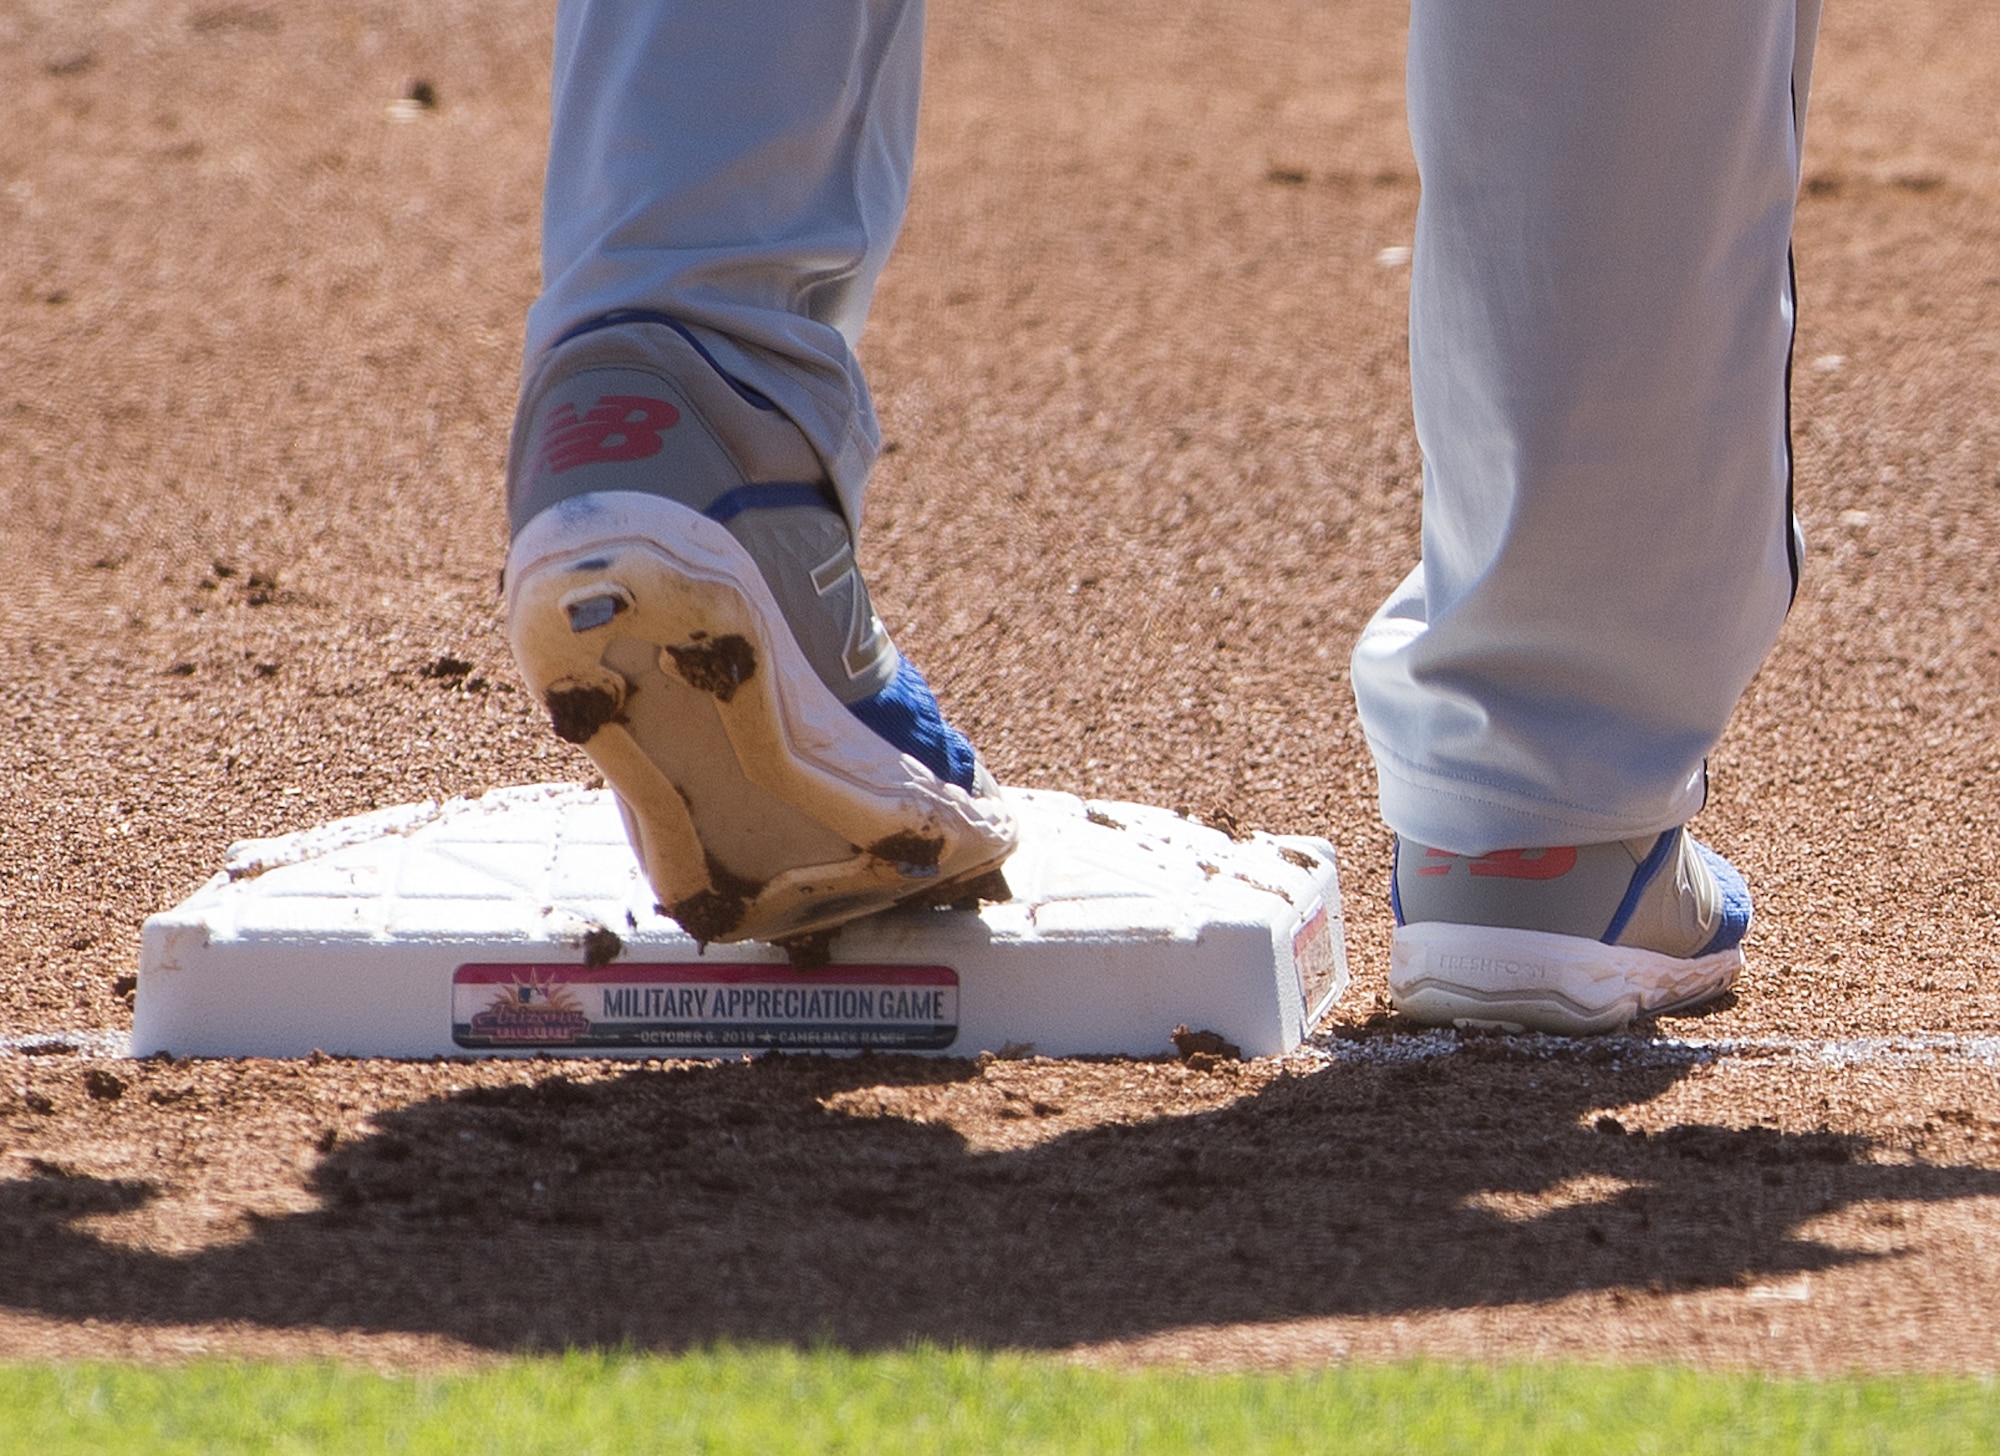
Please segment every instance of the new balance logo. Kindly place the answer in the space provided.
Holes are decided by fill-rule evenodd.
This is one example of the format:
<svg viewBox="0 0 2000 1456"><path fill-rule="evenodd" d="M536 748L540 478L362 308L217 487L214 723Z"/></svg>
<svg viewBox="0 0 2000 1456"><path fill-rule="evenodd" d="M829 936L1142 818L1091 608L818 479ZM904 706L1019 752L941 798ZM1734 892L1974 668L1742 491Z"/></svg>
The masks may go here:
<svg viewBox="0 0 2000 1456"><path fill-rule="evenodd" d="M1478 857L1461 856L1437 848L1426 848L1426 862L1416 872L1423 876L1441 876L1450 874L1459 862L1465 863L1470 874L1476 877L1495 877L1526 880L1548 880L1560 877L1575 866L1578 856L1574 846L1501 850Z"/></svg>
<svg viewBox="0 0 2000 1456"><path fill-rule="evenodd" d="M542 445L543 462L551 474L559 474L579 466L647 458L662 450L664 432L679 424L679 411L666 400L626 395L607 395L600 398L581 416L572 403L561 403L547 418Z"/></svg>
<svg viewBox="0 0 2000 1456"><path fill-rule="evenodd" d="M887 637L868 600L851 546L844 543L834 555L813 570L811 580L818 595L823 599L842 586L847 586L849 622L843 656L843 666L851 678L857 678L874 666L889 646Z"/></svg>

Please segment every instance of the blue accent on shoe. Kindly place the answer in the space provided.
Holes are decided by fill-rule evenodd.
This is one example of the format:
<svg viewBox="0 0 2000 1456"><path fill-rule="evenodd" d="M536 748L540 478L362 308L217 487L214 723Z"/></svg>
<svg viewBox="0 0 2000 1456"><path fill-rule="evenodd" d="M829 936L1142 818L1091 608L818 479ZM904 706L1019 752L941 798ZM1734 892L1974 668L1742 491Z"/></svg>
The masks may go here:
<svg viewBox="0 0 2000 1456"><path fill-rule="evenodd" d="M839 509L827 485L819 482L765 482L747 484L728 491L711 503L703 512L712 521L723 523L748 510L811 506Z"/></svg>
<svg viewBox="0 0 2000 1456"><path fill-rule="evenodd" d="M1749 929L1752 918L1751 897L1744 877L1729 861L1699 841L1694 841L1695 849L1717 880L1722 892L1722 917L1716 933L1698 955L1707 956L1728 950L1739 944Z"/></svg>
<svg viewBox="0 0 2000 1456"><path fill-rule="evenodd" d="M1676 850L1678 838L1683 831L1677 828L1662 833L1651 850L1635 871L1626 893L1604 934L1599 938L1603 944L1615 944L1628 923L1647 887Z"/></svg>
<svg viewBox="0 0 2000 1456"><path fill-rule="evenodd" d="M681 336L698 354L740 397L759 410L775 411L778 407L769 397L724 370L702 342L685 326L669 315L649 310L629 309L615 311L586 320L560 335L550 347L557 347L574 339L602 329L634 323L649 323L668 327Z"/></svg>
<svg viewBox="0 0 2000 1456"><path fill-rule="evenodd" d="M967 738L945 721L924 676L906 659L900 659L895 677L886 688L848 707L857 719L896 749L913 757L941 779L970 792L974 788L975 753Z"/></svg>

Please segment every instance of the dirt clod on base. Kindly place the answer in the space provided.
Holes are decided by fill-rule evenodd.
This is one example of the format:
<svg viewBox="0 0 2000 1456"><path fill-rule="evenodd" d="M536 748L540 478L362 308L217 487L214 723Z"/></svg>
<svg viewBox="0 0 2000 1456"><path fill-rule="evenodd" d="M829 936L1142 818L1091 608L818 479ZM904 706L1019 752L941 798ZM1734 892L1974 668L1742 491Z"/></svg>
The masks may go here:
<svg viewBox="0 0 2000 1456"><path fill-rule="evenodd" d="M1226 834L1234 841L1242 842L1251 838L1251 831L1242 826L1236 813L1229 805L1218 804L1211 808L1205 817L1207 825Z"/></svg>
<svg viewBox="0 0 2000 1456"><path fill-rule="evenodd" d="M1171 1032L1171 1040L1183 1061L1193 1062L1197 1057L1234 1061L1241 1060L1241 1048L1229 1042L1217 1033L1207 1030L1192 1030L1185 1024L1180 1024Z"/></svg>
<svg viewBox="0 0 2000 1456"><path fill-rule="evenodd" d="M585 966L595 969L608 965L623 953L624 945L621 937L615 932L603 926L594 926L581 937Z"/></svg>

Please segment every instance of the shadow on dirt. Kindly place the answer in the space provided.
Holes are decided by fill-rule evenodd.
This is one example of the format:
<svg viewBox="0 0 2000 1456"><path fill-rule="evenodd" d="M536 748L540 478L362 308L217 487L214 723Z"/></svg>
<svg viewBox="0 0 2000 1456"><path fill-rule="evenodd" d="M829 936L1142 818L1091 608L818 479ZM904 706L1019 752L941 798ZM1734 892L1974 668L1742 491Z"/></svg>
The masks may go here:
<svg viewBox="0 0 2000 1456"><path fill-rule="evenodd" d="M1866 1258L1817 1243L1801 1230L1814 1216L1867 1200L1943 1200L2000 1195L2000 1172L1872 1162L1860 1138L1688 1125L1648 1136L1627 1131L1606 1110L1653 1098L1690 1070L1695 1054L1623 1067L1584 1045L1555 1055L1496 1040L1425 1060L1362 1059L1282 1079L1217 1111L1068 1132L1021 1151L977 1152L949 1127L881 1113L866 1088L963 1085L980 1074L970 1063L784 1057L692 1070L639 1070L589 1085L556 1073L526 1085L479 1088L377 1117L372 1135L331 1148L309 1179L318 1210L265 1220L242 1242L179 1258L121 1246L79 1224L151 1197L144 1184L64 1177L54 1168L0 1185L0 1305L59 1317L437 1333L505 1351L605 1345L674 1348L723 1339L886 1347L914 1340L1050 1348L1189 1325L1333 1314L1415 1312L1556 1298L1581 1289L1721 1287Z"/></svg>

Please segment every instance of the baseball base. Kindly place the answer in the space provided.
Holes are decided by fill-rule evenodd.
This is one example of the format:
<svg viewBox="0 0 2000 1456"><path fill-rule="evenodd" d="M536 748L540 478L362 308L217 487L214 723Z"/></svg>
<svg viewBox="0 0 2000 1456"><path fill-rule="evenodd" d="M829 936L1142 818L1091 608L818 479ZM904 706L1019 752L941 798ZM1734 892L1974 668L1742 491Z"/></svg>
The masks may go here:
<svg viewBox="0 0 2000 1456"><path fill-rule="evenodd" d="M634 861L611 793L565 784L499 789L479 798L403 806L229 849L226 867L180 906L150 918L144 928L133 1042L135 1055L425 1057L560 1054L626 1057L733 1055L765 1050L1157 1055L1178 1026L1214 1032L1249 1056L1287 1052L1346 988L1347 972L1334 850L1325 840L1254 835L1240 841L1159 808L1008 789L1022 825L1022 846L1004 869L1012 898L950 908L902 909L848 925L832 939L826 965L800 970L778 948L754 943L700 946L661 912Z"/></svg>

